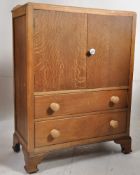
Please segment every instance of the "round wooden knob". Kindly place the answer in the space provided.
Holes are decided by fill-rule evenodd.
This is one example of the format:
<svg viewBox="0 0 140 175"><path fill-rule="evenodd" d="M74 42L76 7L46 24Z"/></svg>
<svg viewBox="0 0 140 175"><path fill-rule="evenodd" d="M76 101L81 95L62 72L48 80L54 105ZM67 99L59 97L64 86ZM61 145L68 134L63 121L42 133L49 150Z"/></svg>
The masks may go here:
<svg viewBox="0 0 140 175"><path fill-rule="evenodd" d="M56 112L60 109L60 105L57 103L51 103L50 106L51 110L55 112Z"/></svg>
<svg viewBox="0 0 140 175"><path fill-rule="evenodd" d="M112 103L117 104L119 101L120 100L118 96L112 96L110 100Z"/></svg>
<svg viewBox="0 0 140 175"><path fill-rule="evenodd" d="M60 136L60 131L59 131L55 129L54 129L50 131L50 136L51 134L52 138L56 139L57 138Z"/></svg>
<svg viewBox="0 0 140 175"><path fill-rule="evenodd" d="M119 123L117 122L119 121L111 120L110 122L110 126L113 128L118 128Z"/></svg>

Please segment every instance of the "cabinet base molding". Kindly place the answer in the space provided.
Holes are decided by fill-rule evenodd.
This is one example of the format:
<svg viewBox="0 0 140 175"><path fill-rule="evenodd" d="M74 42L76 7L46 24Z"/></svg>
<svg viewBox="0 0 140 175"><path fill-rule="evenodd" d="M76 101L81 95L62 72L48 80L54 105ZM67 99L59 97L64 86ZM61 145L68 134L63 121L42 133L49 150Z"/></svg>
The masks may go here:
<svg viewBox="0 0 140 175"><path fill-rule="evenodd" d="M39 170L38 167L38 166L49 153L50 152L52 152L53 150L52 151L50 150L47 151L47 149L44 153L38 154L32 154L34 153L30 154L23 146L22 149L24 155L25 165L24 167L27 173L32 174L30 173L35 173ZM129 136L125 136L118 138L114 139L114 141L116 144L120 144L121 148L121 152L125 154L127 154L131 152L132 152L131 145L131 137ZM16 135L15 133L13 136L13 148L14 152L17 152L17 154L20 150L20 144L17 136ZM54 149L54 151L57 150L60 150L58 149ZM107 140L110 141L112 140Z"/></svg>
<svg viewBox="0 0 140 175"><path fill-rule="evenodd" d="M122 153L126 154L130 154L128 153L132 152L131 145L131 137L129 136L125 136L127 137L124 137L117 139L114 140L115 143L120 144L122 151Z"/></svg>

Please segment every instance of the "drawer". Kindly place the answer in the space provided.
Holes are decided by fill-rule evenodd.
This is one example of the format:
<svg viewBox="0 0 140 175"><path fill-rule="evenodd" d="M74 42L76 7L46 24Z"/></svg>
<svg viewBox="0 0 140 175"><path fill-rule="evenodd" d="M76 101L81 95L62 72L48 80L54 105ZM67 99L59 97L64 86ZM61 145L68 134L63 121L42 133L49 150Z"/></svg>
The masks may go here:
<svg viewBox="0 0 140 175"><path fill-rule="evenodd" d="M126 131L126 117L127 113L123 111L124 112L116 112L118 113L113 112L95 115L91 114L84 116L80 117L76 117L61 119L48 119L47 121L37 122L35 124L35 147L41 147L41 146L57 144L75 141L91 138L100 137L118 134L123 133Z"/></svg>
<svg viewBox="0 0 140 175"><path fill-rule="evenodd" d="M35 96L35 118L49 117L54 116L60 116L74 114L87 113L97 111L105 110L109 110L121 108L126 108L127 106L127 90L110 90L106 91L89 91L83 92L69 93L62 94L62 93L46 95L42 96Z"/></svg>

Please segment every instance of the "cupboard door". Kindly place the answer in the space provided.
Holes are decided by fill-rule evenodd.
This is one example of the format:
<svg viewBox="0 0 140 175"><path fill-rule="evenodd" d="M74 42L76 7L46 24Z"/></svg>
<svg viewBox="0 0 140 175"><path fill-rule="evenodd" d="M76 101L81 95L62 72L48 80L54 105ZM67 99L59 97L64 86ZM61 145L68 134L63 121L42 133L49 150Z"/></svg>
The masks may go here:
<svg viewBox="0 0 140 175"><path fill-rule="evenodd" d="M131 44L131 35L132 21L132 17L126 16L116 16L92 15L88 15L88 49L94 48L96 52L93 56L89 56L87 59L87 87L89 88L112 87L124 86L128 86L129 76L129 72Z"/></svg>
<svg viewBox="0 0 140 175"><path fill-rule="evenodd" d="M34 91L45 91L77 89L86 87L86 58L87 36L87 14L69 13L55 11L35 10L34 13L34 74L35 86Z"/></svg>

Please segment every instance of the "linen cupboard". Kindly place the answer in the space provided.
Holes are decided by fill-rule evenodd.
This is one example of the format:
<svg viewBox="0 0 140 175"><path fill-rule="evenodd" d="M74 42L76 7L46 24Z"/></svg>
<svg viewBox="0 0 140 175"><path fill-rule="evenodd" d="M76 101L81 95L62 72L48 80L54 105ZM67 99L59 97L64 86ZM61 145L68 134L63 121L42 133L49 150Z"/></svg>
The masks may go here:
<svg viewBox="0 0 140 175"><path fill-rule="evenodd" d="M13 140L13 148L15 152L19 152L22 144L25 161L25 168L28 173L32 173L37 171L37 166L50 151L62 149L75 146L113 140L117 143L121 145L122 152L126 154L131 152L131 139L129 131L130 125L131 97L132 89L133 69L135 34L136 16L135 12L104 10L82 8L51 5L47 4L27 3L27 4L15 7L12 12L13 16L13 33L14 55L14 76L15 98L15 130Z"/></svg>

